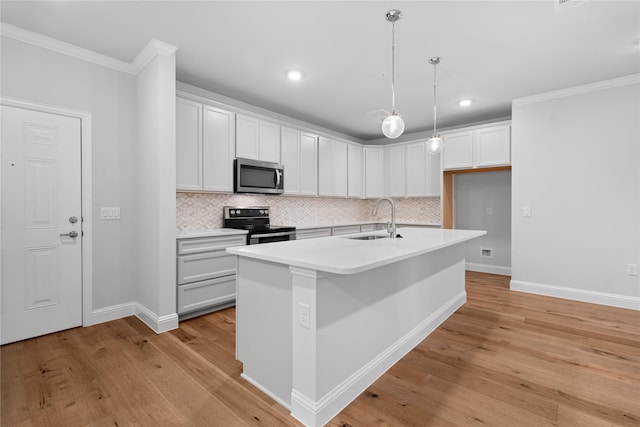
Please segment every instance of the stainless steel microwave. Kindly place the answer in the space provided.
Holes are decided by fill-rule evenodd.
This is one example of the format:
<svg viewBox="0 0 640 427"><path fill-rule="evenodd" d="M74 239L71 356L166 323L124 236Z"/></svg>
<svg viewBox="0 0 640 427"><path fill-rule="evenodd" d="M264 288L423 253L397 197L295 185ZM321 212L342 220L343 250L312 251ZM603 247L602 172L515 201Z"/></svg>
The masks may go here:
<svg viewBox="0 0 640 427"><path fill-rule="evenodd" d="M282 194L284 191L284 167L280 164L241 158L234 159L234 193L241 193L276 194Z"/></svg>

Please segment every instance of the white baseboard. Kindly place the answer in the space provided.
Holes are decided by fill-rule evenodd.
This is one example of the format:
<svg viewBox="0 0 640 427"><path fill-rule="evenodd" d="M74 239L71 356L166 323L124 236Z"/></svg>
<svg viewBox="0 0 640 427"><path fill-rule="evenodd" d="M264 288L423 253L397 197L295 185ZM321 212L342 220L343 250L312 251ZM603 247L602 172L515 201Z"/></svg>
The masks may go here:
<svg viewBox="0 0 640 427"><path fill-rule="evenodd" d="M465 265L465 269L471 271L487 273L507 276L511 276L511 268L509 267L491 265L475 263L468 263L468 261Z"/></svg>
<svg viewBox="0 0 640 427"><path fill-rule="evenodd" d="M136 302L128 302L130 303L125 303L107 307L98 309L92 311L92 319L84 323L84 326L89 326L114 320L134 315L136 314Z"/></svg>
<svg viewBox="0 0 640 427"><path fill-rule="evenodd" d="M640 310L640 297L636 297L614 294L550 285L515 280L511 280L510 285L511 290L560 298L615 307L636 310Z"/></svg>
<svg viewBox="0 0 640 427"><path fill-rule="evenodd" d="M396 363L423 340L451 315L466 302L466 293L463 291L444 305L436 312L430 316L372 360L349 377L319 400L315 402L293 388L291 396L291 415L307 426L322 426L329 421Z"/></svg>
<svg viewBox="0 0 640 427"><path fill-rule="evenodd" d="M89 322L85 322L83 326L88 326L115 320L134 315L142 321L156 333L161 333L178 328L178 317L176 313L159 317L154 313L138 302L130 302L98 309L92 311L92 318Z"/></svg>
<svg viewBox="0 0 640 427"><path fill-rule="evenodd" d="M157 315L140 303L136 302L136 316L154 331L159 334L173 329L177 329L179 324L177 313L173 313L169 315L158 317Z"/></svg>

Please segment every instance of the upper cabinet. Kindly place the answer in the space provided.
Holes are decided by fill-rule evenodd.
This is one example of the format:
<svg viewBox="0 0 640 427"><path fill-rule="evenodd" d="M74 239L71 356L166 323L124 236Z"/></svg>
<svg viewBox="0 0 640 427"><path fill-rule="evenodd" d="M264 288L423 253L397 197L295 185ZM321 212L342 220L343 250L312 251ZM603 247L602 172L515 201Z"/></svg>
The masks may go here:
<svg viewBox="0 0 640 427"><path fill-rule="evenodd" d="M176 98L176 186L177 190L195 191L202 190L202 169L203 165L202 160L202 104L180 98Z"/></svg>
<svg viewBox="0 0 640 427"><path fill-rule="evenodd" d="M386 195L390 197L431 197L440 195L440 179L441 173L440 156L433 156L428 154L426 140L416 142L397 144L385 147Z"/></svg>
<svg viewBox="0 0 640 427"><path fill-rule="evenodd" d="M281 162L284 166L284 190L285 194L301 195L307 195L314 196L318 194L317 173L317 136L309 133L290 128L282 127L281 134Z"/></svg>
<svg viewBox="0 0 640 427"><path fill-rule="evenodd" d="M378 198L384 196L384 147L378 146L365 146L364 151L365 175L365 198Z"/></svg>
<svg viewBox="0 0 640 427"><path fill-rule="evenodd" d="M393 145L385 148L386 174L386 182L387 186L386 191L386 195L390 197L406 197L406 184L407 182L405 156L405 145Z"/></svg>
<svg viewBox="0 0 640 427"><path fill-rule="evenodd" d="M176 101L176 189L180 191L202 191L233 192L233 160L235 156L235 113L178 97Z"/></svg>
<svg viewBox="0 0 640 427"><path fill-rule="evenodd" d="M406 177L406 189L405 193L406 197L431 197L440 195L441 179L441 174L440 155L432 155L428 154L426 141L418 142L406 144L405 150L406 160L405 159Z"/></svg>
<svg viewBox="0 0 640 427"><path fill-rule="evenodd" d="M510 165L510 124L505 124L496 125L457 131L442 135L444 139L443 168L447 170L489 167Z"/></svg>
<svg viewBox="0 0 640 427"><path fill-rule="evenodd" d="M364 148L358 144L347 144L347 160L348 164L347 169L347 195L351 198L364 198Z"/></svg>
<svg viewBox="0 0 640 427"><path fill-rule="evenodd" d="M237 157L251 159L266 161L277 163L280 161L280 126L276 124L249 116L238 114L236 120L236 153Z"/></svg>
<svg viewBox="0 0 640 427"><path fill-rule="evenodd" d="M206 105L204 105L203 112L204 116L203 139L203 191L228 192L233 192L233 161L235 157L235 114L225 110Z"/></svg>
<svg viewBox="0 0 640 427"><path fill-rule="evenodd" d="M326 138L320 136L318 144L318 194L321 196L328 196L347 197L347 143Z"/></svg>

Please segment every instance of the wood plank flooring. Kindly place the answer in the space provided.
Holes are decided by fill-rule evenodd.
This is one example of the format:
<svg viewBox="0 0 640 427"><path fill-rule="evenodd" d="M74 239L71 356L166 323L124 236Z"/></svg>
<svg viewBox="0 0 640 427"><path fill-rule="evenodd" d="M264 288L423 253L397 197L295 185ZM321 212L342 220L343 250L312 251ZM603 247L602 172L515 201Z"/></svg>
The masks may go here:
<svg viewBox="0 0 640 427"><path fill-rule="evenodd" d="M331 421L330 427L383 426L640 426L640 312L581 303L508 291L508 277L467 272L467 303ZM157 336L134 316L86 328L78 328L1 347L1 426L300 426L282 407L240 378L241 364L235 360L235 308L231 308L180 323L180 329Z"/></svg>

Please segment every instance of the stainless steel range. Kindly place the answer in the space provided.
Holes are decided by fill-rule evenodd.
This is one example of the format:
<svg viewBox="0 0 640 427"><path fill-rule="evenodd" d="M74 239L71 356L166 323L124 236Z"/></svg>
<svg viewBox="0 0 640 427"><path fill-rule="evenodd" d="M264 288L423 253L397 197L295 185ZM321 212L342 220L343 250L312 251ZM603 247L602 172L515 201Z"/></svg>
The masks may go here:
<svg viewBox="0 0 640 427"><path fill-rule="evenodd" d="M269 215L271 209L267 206L241 207L224 206L224 210L223 227L228 228L241 229L248 230L247 243L249 245L274 242L291 240L295 240L296 236L296 227L288 226L271 225Z"/></svg>

